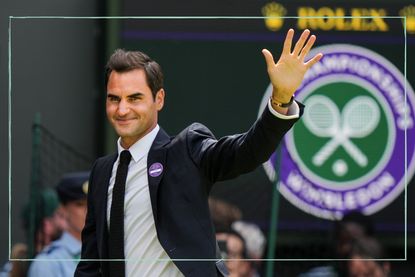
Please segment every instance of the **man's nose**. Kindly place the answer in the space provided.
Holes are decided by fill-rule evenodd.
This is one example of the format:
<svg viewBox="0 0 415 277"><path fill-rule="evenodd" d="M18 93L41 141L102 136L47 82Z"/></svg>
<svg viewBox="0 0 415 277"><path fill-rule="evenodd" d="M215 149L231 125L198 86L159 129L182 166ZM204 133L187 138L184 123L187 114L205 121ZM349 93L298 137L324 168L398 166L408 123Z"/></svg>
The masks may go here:
<svg viewBox="0 0 415 277"><path fill-rule="evenodd" d="M119 116L122 116L126 115L129 111L129 107L127 102L122 100L121 100L118 107L117 112Z"/></svg>

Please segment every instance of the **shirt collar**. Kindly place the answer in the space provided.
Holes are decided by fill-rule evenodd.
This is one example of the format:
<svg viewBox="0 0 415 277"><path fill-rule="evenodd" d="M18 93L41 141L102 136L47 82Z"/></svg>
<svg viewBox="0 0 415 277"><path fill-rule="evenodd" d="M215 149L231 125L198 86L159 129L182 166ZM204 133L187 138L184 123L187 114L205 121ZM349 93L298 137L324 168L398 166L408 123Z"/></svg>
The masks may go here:
<svg viewBox="0 0 415 277"><path fill-rule="evenodd" d="M156 127L143 137L134 143L128 150L130 151L132 158L136 163L138 161L142 158L147 155L155 138L156 138L158 132L160 128L158 124L157 123ZM118 156L123 150L127 150L121 146L121 138L119 138L117 142Z"/></svg>
<svg viewBox="0 0 415 277"><path fill-rule="evenodd" d="M69 233L65 231L66 232L63 232L59 240L57 241L56 242L66 248L71 254L72 255L76 255L80 253L81 249L81 242Z"/></svg>

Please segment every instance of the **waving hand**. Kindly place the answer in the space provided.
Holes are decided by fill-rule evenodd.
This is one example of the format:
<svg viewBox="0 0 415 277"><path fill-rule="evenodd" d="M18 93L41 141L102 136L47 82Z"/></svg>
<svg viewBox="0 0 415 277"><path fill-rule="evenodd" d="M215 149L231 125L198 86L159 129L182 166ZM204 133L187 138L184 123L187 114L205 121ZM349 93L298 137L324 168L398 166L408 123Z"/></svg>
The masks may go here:
<svg viewBox="0 0 415 277"><path fill-rule="evenodd" d="M263 49L262 52L266 61L268 74L273 87L272 100L273 103L280 104L288 103L296 90L300 85L307 70L322 58L323 54L319 53L306 62L304 60L314 43L316 39L315 35L310 36L310 31L305 29L293 49L291 52L294 30L290 29L287 34L284 42L282 54L276 64L272 55L267 49Z"/></svg>

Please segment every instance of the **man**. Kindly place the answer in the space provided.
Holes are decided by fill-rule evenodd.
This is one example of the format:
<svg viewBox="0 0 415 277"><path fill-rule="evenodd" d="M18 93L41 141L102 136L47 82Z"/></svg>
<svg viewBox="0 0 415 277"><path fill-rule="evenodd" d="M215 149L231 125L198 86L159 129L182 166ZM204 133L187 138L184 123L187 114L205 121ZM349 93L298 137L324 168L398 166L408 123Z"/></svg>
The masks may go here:
<svg viewBox="0 0 415 277"><path fill-rule="evenodd" d="M56 188L61 205L59 211L64 219L64 231L59 239L54 241L40 252L30 266L28 276L57 277L66 277L73 276L81 253L81 233L85 223L87 203L87 199L89 172L77 172L64 175Z"/></svg>
<svg viewBox="0 0 415 277"><path fill-rule="evenodd" d="M282 55L276 65L269 50L263 50L274 92L262 116L247 133L216 139L206 127L200 124L192 124L175 137L169 137L157 124L159 111L163 108L165 94L160 66L143 53L118 50L111 56L106 68L107 101L106 106L107 117L120 137L118 141L118 153L96 160L91 173L87 219L82 235L82 259L88 259L79 263L75 276L215 276L225 274L223 261L214 262L218 258L215 236L209 214L208 194L214 182L232 178L252 170L269 158L284 135L299 118L301 107L293 99L293 93L301 83L306 71L321 58L323 54L318 54L305 64L304 59L315 41L315 36L309 37L310 31L304 31L292 52L291 47L294 32L291 28L287 34ZM105 259L119 259L107 263Z"/></svg>

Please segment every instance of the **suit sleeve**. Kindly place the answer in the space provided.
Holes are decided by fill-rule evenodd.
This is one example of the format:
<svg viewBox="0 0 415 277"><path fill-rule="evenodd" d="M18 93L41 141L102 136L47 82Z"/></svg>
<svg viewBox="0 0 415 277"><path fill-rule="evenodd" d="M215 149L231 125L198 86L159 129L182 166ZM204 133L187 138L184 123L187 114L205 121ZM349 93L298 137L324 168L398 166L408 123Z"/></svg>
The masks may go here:
<svg viewBox="0 0 415 277"><path fill-rule="evenodd" d="M282 119L275 116L266 108L261 116L251 127L246 133L223 137L217 140L210 131L205 126L196 123L190 126L187 135L187 143L189 154L193 160L212 183L223 180L233 178L241 174L249 172L253 170L268 159L278 146L283 137L299 118L287 119ZM300 108L300 116L302 113L303 105L299 104Z"/></svg>
<svg viewBox="0 0 415 277"><path fill-rule="evenodd" d="M102 276L101 273L100 266L97 243L96 224L95 218L94 203L93 199L94 195L94 173L96 170L96 166L98 161L96 161L91 171L89 182L87 201L87 212L85 224L84 228L82 232L82 245L81 260L78 264L74 276L77 277L95 277ZM93 259L96 261L88 261L88 259Z"/></svg>

